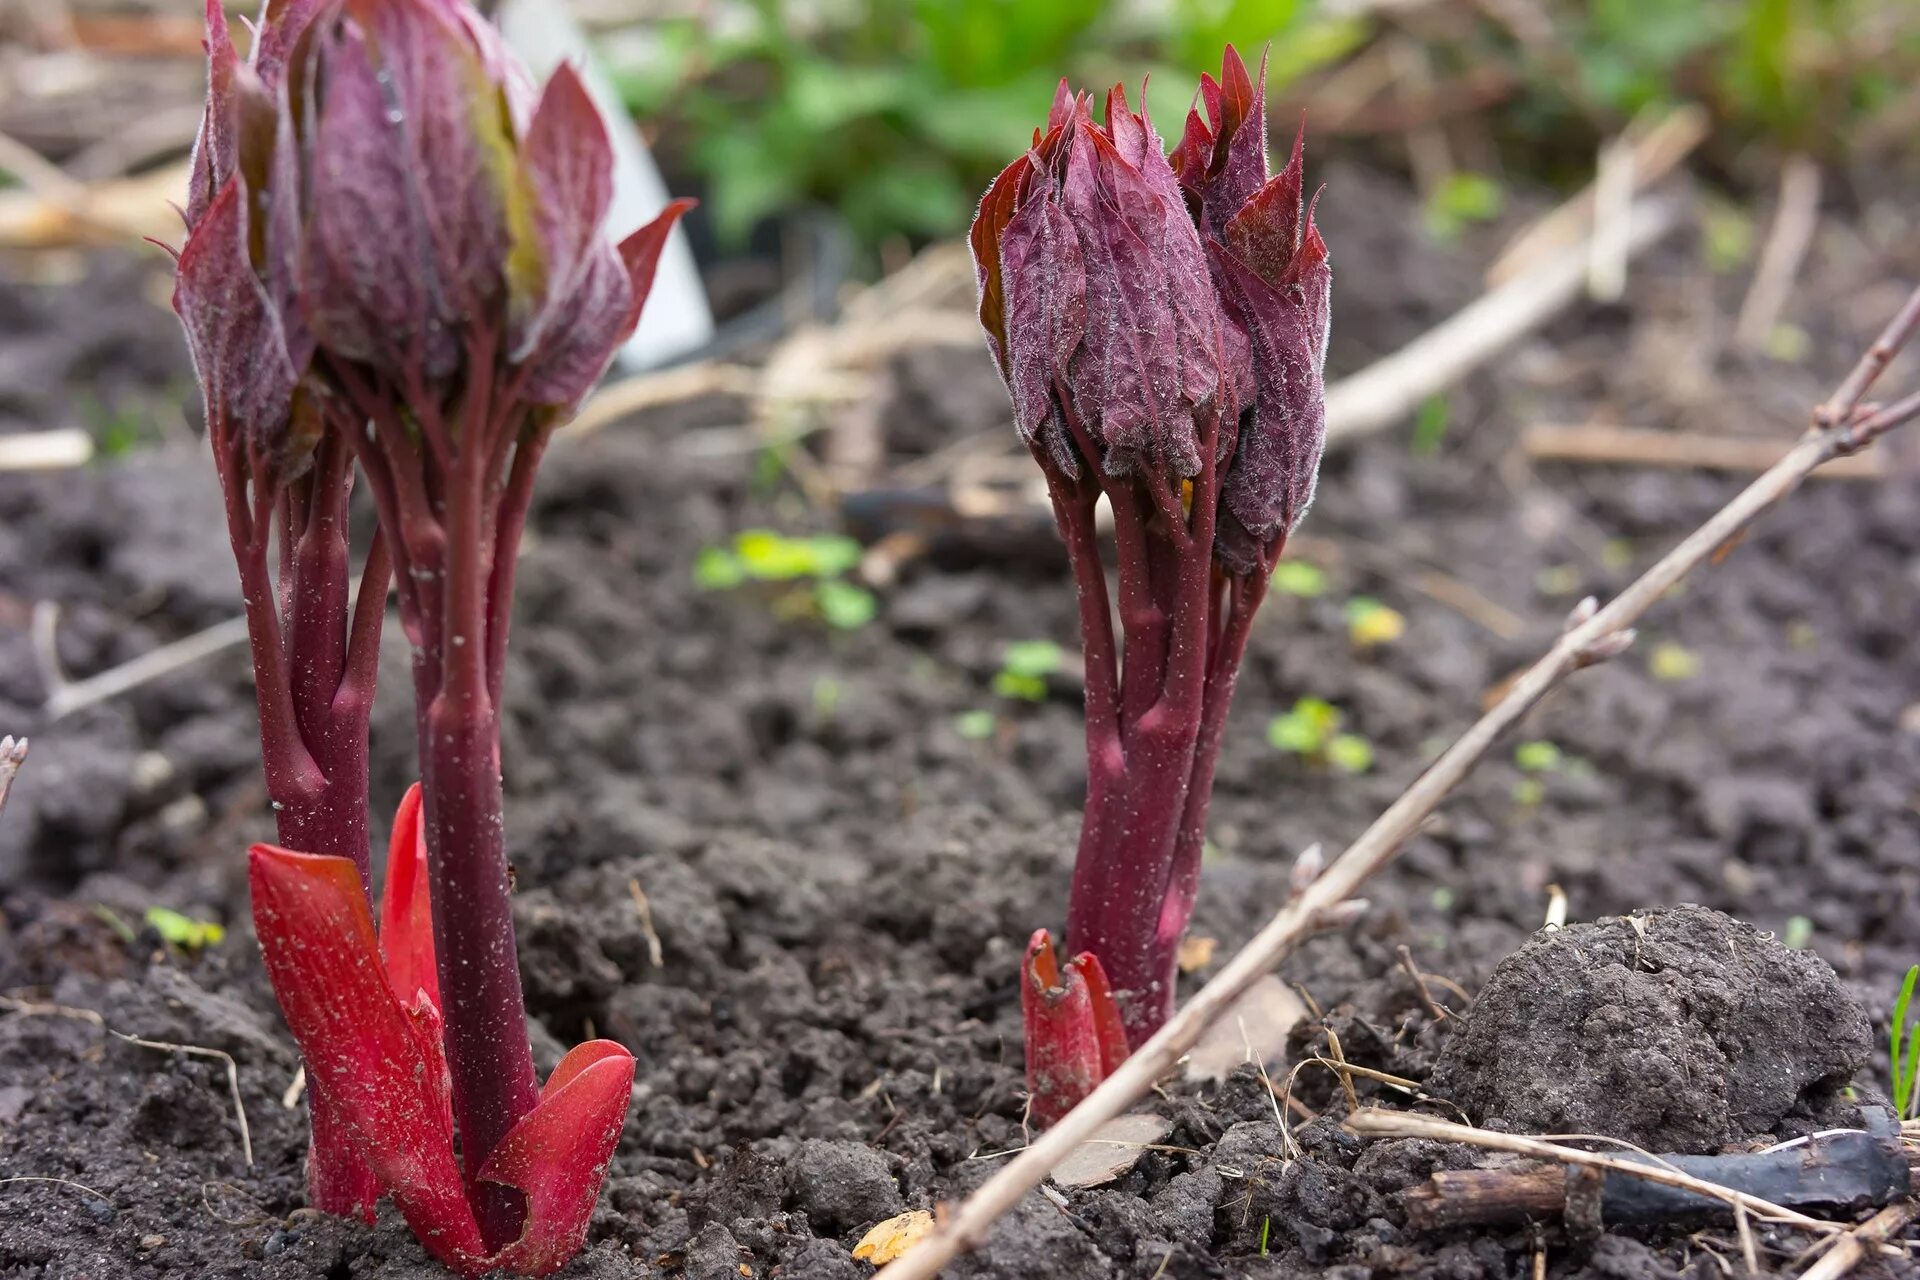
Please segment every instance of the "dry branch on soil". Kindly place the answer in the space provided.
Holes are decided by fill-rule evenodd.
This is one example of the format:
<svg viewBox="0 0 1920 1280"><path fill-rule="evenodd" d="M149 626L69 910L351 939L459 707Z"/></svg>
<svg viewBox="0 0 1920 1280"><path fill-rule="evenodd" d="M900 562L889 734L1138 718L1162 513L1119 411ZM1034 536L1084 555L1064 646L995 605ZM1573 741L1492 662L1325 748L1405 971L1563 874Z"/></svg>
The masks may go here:
<svg viewBox="0 0 1920 1280"><path fill-rule="evenodd" d="M1801 1213L1798 1206L1880 1204L1905 1195L1910 1177L1905 1160L1892 1150L1886 1135L1855 1129L1822 1135L1822 1140L1785 1143L1762 1152L1714 1156L1661 1156L1613 1139L1591 1135L1518 1135L1491 1131L1411 1113L1369 1108L1351 1114L1345 1126L1364 1137L1407 1137L1457 1143L1549 1161L1575 1169L1595 1169L1688 1194L1678 1195L1609 1180L1603 1189L1607 1219L1651 1220L1699 1212L1703 1196L1749 1214L1788 1215L1780 1220L1806 1229L1838 1230ZM1550 1165L1534 1164L1519 1167L1438 1172L1407 1194L1410 1224L1422 1230L1576 1213L1575 1183ZM1565 1145L1573 1141L1611 1143L1633 1154L1600 1153ZM1589 1207L1597 1223L1602 1205L1596 1197Z"/></svg>
<svg viewBox="0 0 1920 1280"><path fill-rule="evenodd" d="M1394 857L1405 842L1502 736L1550 691L1579 669L1622 653L1634 639L1631 625L1683 578L1793 491L1821 464L1854 453L1920 414L1920 391L1880 408L1861 404L1866 392L1920 323L1920 289L1916 289L1825 404L1814 412L1813 423L1789 452L1603 608L1591 597L1572 612L1566 630L1545 656L1514 681L1500 700L1441 755L1302 895L1286 904L1178 1013L1079 1105L949 1214L938 1230L879 1274L889 1280L931 1280L947 1262L975 1243L1070 1151L1154 1086L1255 980L1281 962L1316 923Z"/></svg>

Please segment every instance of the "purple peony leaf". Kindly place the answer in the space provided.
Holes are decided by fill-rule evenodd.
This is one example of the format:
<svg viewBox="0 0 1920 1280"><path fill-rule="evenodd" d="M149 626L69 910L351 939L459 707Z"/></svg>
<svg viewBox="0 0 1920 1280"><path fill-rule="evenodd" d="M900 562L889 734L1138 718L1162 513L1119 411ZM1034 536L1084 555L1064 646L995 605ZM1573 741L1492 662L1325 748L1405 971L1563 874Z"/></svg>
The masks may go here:
<svg viewBox="0 0 1920 1280"><path fill-rule="evenodd" d="M508 244L503 185L513 178L512 139L482 58L452 7L429 0L352 0L351 9L361 25L377 71L389 119L404 141L408 198L415 203L432 251L425 283L434 319L448 327L482 311L501 289L501 265Z"/></svg>
<svg viewBox="0 0 1920 1280"><path fill-rule="evenodd" d="M509 335L509 351L521 353L530 350L556 311L582 279L599 238L612 195L612 157L604 125L583 83L570 66L563 65L548 81L521 144L521 162L530 193L542 269L542 296L511 299L511 310L519 319Z"/></svg>
<svg viewBox="0 0 1920 1280"><path fill-rule="evenodd" d="M1106 450L1104 465L1109 474L1125 474L1142 467L1165 468L1187 477L1201 470L1195 413L1214 399L1222 385L1220 315L1197 235L1181 207L1169 208L1162 192L1171 188L1171 173L1149 130L1145 172L1128 164L1106 133L1084 125L1069 160L1061 199L1078 235L1087 278L1087 334L1069 372L1075 408L1095 428Z"/></svg>
<svg viewBox="0 0 1920 1280"><path fill-rule="evenodd" d="M316 22L333 20L340 12L342 0L267 0L257 31L252 59L253 69L266 85L277 86L298 77L299 72L292 69L299 60L301 48Z"/></svg>
<svg viewBox="0 0 1920 1280"><path fill-rule="evenodd" d="M635 317L631 279L613 245L602 243L596 246L585 262L582 276L571 292L557 301L547 339L531 358L532 371L523 395L532 404L570 406L577 403L601 376L620 343L631 333Z"/></svg>
<svg viewBox="0 0 1920 1280"><path fill-rule="evenodd" d="M427 235L411 191L416 178L399 128L398 109L387 98L363 36L349 26L332 36L322 48L320 68L327 88L312 140L309 205L300 281L301 306L317 340L336 356L390 369L404 362L409 341L424 338L428 299L421 265L430 259Z"/></svg>
<svg viewBox="0 0 1920 1280"><path fill-rule="evenodd" d="M188 199L185 214L189 230L197 226L220 190L225 186L237 164L237 146L234 130L233 85L238 59L220 0L207 0L206 8L209 91L201 123L194 145L190 169Z"/></svg>
<svg viewBox="0 0 1920 1280"><path fill-rule="evenodd" d="M1242 422L1238 446L1222 488L1220 530L1216 550L1225 566L1237 574L1253 571L1275 538L1287 535L1305 513L1313 497L1325 433L1323 369L1329 322L1330 268L1323 250L1299 276L1275 287L1229 251L1216 248L1215 259L1252 348L1256 395Z"/></svg>
<svg viewBox="0 0 1920 1280"><path fill-rule="evenodd" d="M530 361L533 369L523 394L528 403L572 410L597 382L620 345L632 334L651 287L658 262L674 224L695 203L689 200L674 200L650 223L631 234L616 249L600 240L590 251L583 277L569 293L557 300L553 323L548 326L545 339Z"/></svg>
<svg viewBox="0 0 1920 1280"><path fill-rule="evenodd" d="M1267 180L1265 100L1266 58L1263 53L1259 77L1252 80L1239 53L1230 44L1224 52L1221 79L1203 75L1200 95L1211 124L1203 120L1198 109L1189 113L1184 135L1172 158L1205 235L1218 239L1225 225Z"/></svg>
<svg viewBox="0 0 1920 1280"><path fill-rule="evenodd" d="M1055 383L1065 380L1072 355L1082 340L1087 314L1087 286L1077 238L1067 215L1050 193L1027 202L1006 225L999 242L1005 280L1005 332L1007 337L1008 383L1015 407L1016 425L1029 447L1038 442L1067 476L1078 476L1077 453L1054 406Z"/></svg>
<svg viewBox="0 0 1920 1280"><path fill-rule="evenodd" d="M979 317L988 339L990 353L1003 379L1009 376L1010 363L1007 351L1005 277L1000 239L1018 207L1018 197L1030 166L1030 158L1024 155L1000 173L983 197L969 234L980 298Z"/></svg>
<svg viewBox="0 0 1920 1280"><path fill-rule="evenodd" d="M1302 253L1302 229L1308 224L1303 206L1304 170L1304 124L1297 134L1289 163L1270 181L1253 193L1223 227L1222 240L1238 259L1268 283L1278 286L1296 271L1296 258Z"/></svg>
<svg viewBox="0 0 1920 1280"><path fill-rule="evenodd" d="M246 197L242 181L236 176L222 188L190 235L179 257L173 303L185 330L204 399L209 428L218 448L241 446L268 466L271 478L285 480L301 470L312 443L305 418L301 430L294 431L290 400L299 374L287 351L279 318L255 272L247 252Z"/></svg>
<svg viewBox="0 0 1920 1280"><path fill-rule="evenodd" d="M629 276L633 300L635 324L650 294L660 258L673 229L684 215L697 205L697 201L689 198L671 200L654 220L633 232L619 244L618 251Z"/></svg>

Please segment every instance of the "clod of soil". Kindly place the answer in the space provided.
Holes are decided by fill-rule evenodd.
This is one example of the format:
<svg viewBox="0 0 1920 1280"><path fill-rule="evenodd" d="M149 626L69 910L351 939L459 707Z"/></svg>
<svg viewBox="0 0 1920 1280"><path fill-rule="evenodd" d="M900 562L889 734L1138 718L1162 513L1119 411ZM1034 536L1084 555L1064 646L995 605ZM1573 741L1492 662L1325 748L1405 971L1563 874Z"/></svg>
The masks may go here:
<svg viewBox="0 0 1920 1280"><path fill-rule="evenodd" d="M1531 1132L1603 1134L1669 1152L1706 1152L1762 1134L1805 1131L1854 1121L1842 1091L1871 1055L1867 1015L1827 963L1811 952L1790 950L1773 937L1720 912L1689 904L1673 909L1541 931L1498 965L1468 1014L1462 1017L1429 1079L1429 1089L1461 1106L1474 1120Z"/></svg>

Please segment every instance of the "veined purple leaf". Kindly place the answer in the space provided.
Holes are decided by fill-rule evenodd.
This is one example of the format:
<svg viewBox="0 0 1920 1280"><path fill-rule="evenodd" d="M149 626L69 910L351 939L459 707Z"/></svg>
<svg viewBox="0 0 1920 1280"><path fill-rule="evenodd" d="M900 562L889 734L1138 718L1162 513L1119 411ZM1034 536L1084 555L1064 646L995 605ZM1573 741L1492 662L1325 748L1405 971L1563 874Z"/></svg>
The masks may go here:
<svg viewBox="0 0 1920 1280"><path fill-rule="evenodd" d="M312 144L310 191L300 290L303 310L318 340L337 356L389 368L405 358L405 344L422 333L428 314L422 267L431 250L411 189L416 178L399 127L400 108L387 98L363 35L349 27L333 35L320 49L326 90Z"/></svg>
<svg viewBox="0 0 1920 1280"><path fill-rule="evenodd" d="M604 125L583 83L571 67L564 65L548 80L520 146L520 161L530 197L542 268L540 296L509 299L516 325L509 335L509 351L524 353L537 341L558 307L580 283L599 240L612 195L612 157Z"/></svg>
<svg viewBox="0 0 1920 1280"><path fill-rule="evenodd" d="M222 188L188 238L179 258L173 303L184 327L205 403L208 422L218 444L240 443L271 466L278 480L298 471L312 442L304 433L291 430L290 400L299 374L287 351L278 316L253 269L246 247L245 190L237 175Z"/></svg>
<svg viewBox="0 0 1920 1280"><path fill-rule="evenodd" d="M209 86L207 101L192 152L186 218L189 229L198 225L221 188L233 173L237 163L237 145L234 133L233 80L239 62L220 0L207 0L206 9Z"/></svg>
<svg viewBox="0 0 1920 1280"><path fill-rule="evenodd" d="M503 185L513 177L509 128L493 105L498 98L481 56L452 7L423 0L359 0L353 6L375 65L389 122L398 129L407 162L405 192L415 205L432 250L426 281L433 317L443 325L453 325L480 311L498 295L507 240Z"/></svg>
<svg viewBox="0 0 1920 1280"><path fill-rule="evenodd" d="M1009 366L1007 380L1013 399L1018 430L1031 447L1037 440L1066 475L1078 476L1078 456L1055 409L1055 383L1065 380L1072 355L1082 340L1087 314L1086 278L1073 225L1050 192L1031 200L1008 221L999 241L1005 281L1005 326Z"/></svg>

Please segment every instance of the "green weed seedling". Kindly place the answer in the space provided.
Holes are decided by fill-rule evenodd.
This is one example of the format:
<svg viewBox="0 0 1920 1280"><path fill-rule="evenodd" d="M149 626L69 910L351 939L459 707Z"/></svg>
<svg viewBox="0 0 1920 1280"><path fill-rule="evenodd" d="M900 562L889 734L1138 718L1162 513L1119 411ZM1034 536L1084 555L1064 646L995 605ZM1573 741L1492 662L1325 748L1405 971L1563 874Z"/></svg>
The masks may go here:
<svg viewBox="0 0 1920 1280"><path fill-rule="evenodd" d="M1896 1110L1902 1120L1920 1119L1920 1014L1912 1009L1916 985L1920 980L1920 964L1908 969L1893 1009L1890 1025L1890 1076L1892 1096Z"/></svg>
<svg viewBox="0 0 1920 1280"><path fill-rule="evenodd" d="M750 584L789 584L791 588L776 595L775 610L788 616L812 616L839 630L853 630L868 624L877 614L877 603L871 592L845 577L859 564L863 550L857 540L839 534L791 536L765 529L750 529L737 534L731 546L711 546L701 550L692 569L696 586L713 591L730 590Z"/></svg>
<svg viewBox="0 0 1920 1280"><path fill-rule="evenodd" d="M1272 719L1268 725L1267 738L1271 746L1315 763L1328 765L1345 773L1363 773L1372 766L1374 749L1365 737L1342 731L1345 714L1324 699L1308 696L1298 700L1290 711Z"/></svg>

